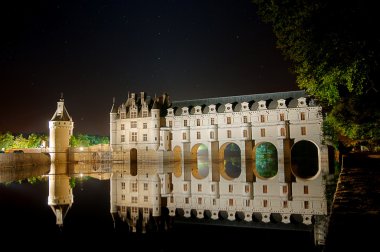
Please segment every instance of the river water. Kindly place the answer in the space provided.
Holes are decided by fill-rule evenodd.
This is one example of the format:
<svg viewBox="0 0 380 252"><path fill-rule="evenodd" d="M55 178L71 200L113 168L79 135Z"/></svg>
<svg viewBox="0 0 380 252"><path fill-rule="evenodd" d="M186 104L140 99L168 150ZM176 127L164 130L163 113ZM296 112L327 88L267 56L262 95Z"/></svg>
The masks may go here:
<svg viewBox="0 0 380 252"><path fill-rule="evenodd" d="M75 185L72 190L73 202L71 207L64 218L62 227L56 224L56 216L48 204L49 188L48 174L49 168L30 168L27 173L24 169L0 170L0 212L1 242L3 247L9 246L14 250L36 248L40 250L63 249L94 249L99 250L103 247L107 250L114 249L152 251L238 251L258 251L262 249L269 251L280 249L286 251L319 251L313 244L312 232L306 231L283 230L251 228L235 226L224 226L200 224L191 219L185 220L166 216L167 224L158 225L158 228L149 230L145 233L131 232L129 226L124 222L120 220L115 221L110 213L110 185L109 174L100 173L95 176L81 176L76 174ZM35 174L30 173L30 169L35 169Z"/></svg>

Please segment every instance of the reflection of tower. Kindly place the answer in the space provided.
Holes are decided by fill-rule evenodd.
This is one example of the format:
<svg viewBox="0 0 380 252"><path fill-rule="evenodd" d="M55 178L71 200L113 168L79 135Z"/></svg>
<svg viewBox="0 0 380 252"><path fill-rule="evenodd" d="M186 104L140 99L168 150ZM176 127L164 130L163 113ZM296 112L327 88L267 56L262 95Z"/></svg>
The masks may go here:
<svg viewBox="0 0 380 252"><path fill-rule="evenodd" d="M63 220L65 217L73 202L73 196L72 189L69 182L70 178L68 175L67 164L63 163L56 163L52 162L49 175L49 189L48 204L52 209L56 217L56 225L63 226Z"/></svg>
<svg viewBox="0 0 380 252"><path fill-rule="evenodd" d="M73 132L73 126L74 124L64 105L63 94L61 98L57 103L57 109L52 118L49 122L49 130L50 128L49 137L49 150L51 158L52 163L59 162L63 163L67 162L67 157L69 145L69 141L71 136Z"/></svg>
<svg viewBox="0 0 380 252"><path fill-rule="evenodd" d="M117 120L117 109L115 105L115 99L113 99L113 103L110 114L110 145L113 150L116 144L117 128L116 118Z"/></svg>

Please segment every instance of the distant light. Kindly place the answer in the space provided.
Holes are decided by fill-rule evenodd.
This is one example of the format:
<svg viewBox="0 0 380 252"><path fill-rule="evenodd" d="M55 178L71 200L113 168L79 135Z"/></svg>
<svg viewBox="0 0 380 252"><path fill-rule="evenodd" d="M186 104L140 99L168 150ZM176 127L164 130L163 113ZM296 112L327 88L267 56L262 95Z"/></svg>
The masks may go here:
<svg viewBox="0 0 380 252"><path fill-rule="evenodd" d="M82 151L83 151L83 147L80 147L79 150Z"/></svg>
<svg viewBox="0 0 380 252"><path fill-rule="evenodd" d="M80 173L80 177L83 178L83 173Z"/></svg>

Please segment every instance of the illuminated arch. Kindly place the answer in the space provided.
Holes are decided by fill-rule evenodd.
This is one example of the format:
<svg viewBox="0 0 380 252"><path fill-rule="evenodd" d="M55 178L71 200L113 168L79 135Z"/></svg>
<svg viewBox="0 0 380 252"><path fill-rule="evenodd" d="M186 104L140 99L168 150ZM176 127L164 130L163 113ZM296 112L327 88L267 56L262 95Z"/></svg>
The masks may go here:
<svg viewBox="0 0 380 252"><path fill-rule="evenodd" d="M292 172L295 176L300 178L307 179L314 177L318 173L319 169L318 159L318 149L316 145L312 142L305 140L301 140L293 145L291 151L291 168Z"/></svg>
<svg viewBox="0 0 380 252"><path fill-rule="evenodd" d="M196 178L198 179L202 179L208 176L209 172L209 164L208 149L206 145L202 144L198 144L193 147L191 152L192 166L192 175Z"/></svg>
<svg viewBox="0 0 380 252"><path fill-rule="evenodd" d="M231 180L240 176L241 172L241 152L240 148L237 144L233 143L224 143L226 144L222 145L219 151L220 167L220 173L222 177L228 180Z"/></svg>
<svg viewBox="0 0 380 252"><path fill-rule="evenodd" d="M176 177L180 177L182 174L182 164L181 160L182 160L181 152L182 152L180 147L178 146L177 146L173 149L174 163L174 176Z"/></svg>
<svg viewBox="0 0 380 252"><path fill-rule="evenodd" d="M253 163L254 169L253 169L255 176L264 179L266 179L274 177L278 172L278 159L277 148L272 143L266 142L264 142L259 144L254 147L254 153L253 157L254 161Z"/></svg>

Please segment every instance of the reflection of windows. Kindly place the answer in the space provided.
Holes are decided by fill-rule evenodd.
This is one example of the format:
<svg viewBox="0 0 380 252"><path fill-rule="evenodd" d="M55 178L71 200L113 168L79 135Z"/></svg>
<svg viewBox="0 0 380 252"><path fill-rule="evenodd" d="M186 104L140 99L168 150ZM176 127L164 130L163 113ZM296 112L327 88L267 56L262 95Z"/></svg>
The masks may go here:
<svg viewBox="0 0 380 252"><path fill-rule="evenodd" d="M189 204L189 198L185 198L185 204Z"/></svg>
<svg viewBox="0 0 380 252"><path fill-rule="evenodd" d="M125 124L121 124L121 130L125 130Z"/></svg>
<svg viewBox="0 0 380 252"><path fill-rule="evenodd" d="M304 201L304 207L305 209L309 209L309 201Z"/></svg>
<svg viewBox="0 0 380 252"><path fill-rule="evenodd" d="M122 190L125 189L125 182L121 182L121 188Z"/></svg>
<svg viewBox="0 0 380 252"><path fill-rule="evenodd" d="M197 132L197 139L201 139L201 132Z"/></svg>
<svg viewBox="0 0 380 252"><path fill-rule="evenodd" d="M200 196L198 199L198 204L201 205L202 203L202 198Z"/></svg>
<svg viewBox="0 0 380 252"><path fill-rule="evenodd" d="M137 111L131 111L130 116L130 118L136 118L137 116Z"/></svg>
<svg viewBox="0 0 380 252"><path fill-rule="evenodd" d="M232 193L233 191L233 185L229 185L229 192Z"/></svg>
<svg viewBox="0 0 380 252"><path fill-rule="evenodd" d="M244 138L248 137L248 131L247 130L243 130L243 137L246 137Z"/></svg>
<svg viewBox="0 0 380 252"><path fill-rule="evenodd" d="M266 194L267 192L267 185L263 185L263 193Z"/></svg>
<svg viewBox="0 0 380 252"><path fill-rule="evenodd" d="M137 132L132 132L131 135L131 140L132 142L136 142L137 140Z"/></svg>
<svg viewBox="0 0 380 252"><path fill-rule="evenodd" d="M201 192L202 190L202 185L200 184L198 184L198 192Z"/></svg>
<svg viewBox="0 0 380 252"><path fill-rule="evenodd" d="M288 187L287 186L283 186L282 189L283 194L287 194L288 192Z"/></svg>
<svg viewBox="0 0 380 252"><path fill-rule="evenodd" d="M143 110L142 115L142 117L148 117L148 111L147 110Z"/></svg>
<svg viewBox="0 0 380 252"><path fill-rule="evenodd" d="M125 135L121 135L121 142L125 142Z"/></svg>
<svg viewBox="0 0 380 252"><path fill-rule="evenodd" d="M143 141L147 141L147 134L143 134Z"/></svg>
<svg viewBox="0 0 380 252"><path fill-rule="evenodd" d="M243 116L243 123L247 123L248 121L248 120L247 116Z"/></svg>
<svg viewBox="0 0 380 252"><path fill-rule="evenodd" d="M144 183L144 190L147 191L148 189L148 183Z"/></svg>
<svg viewBox="0 0 380 252"><path fill-rule="evenodd" d="M280 134L281 136L285 136L285 128L281 128L280 130Z"/></svg>
<svg viewBox="0 0 380 252"><path fill-rule="evenodd" d="M133 196L131 200L133 204L134 203L137 203L137 197L135 197Z"/></svg>
<svg viewBox="0 0 380 252"><path fill-rule="evenodd" d="M288 201L283 201L283 208L288 208Z"/></svg>
<svg viewBox="0 0 380 252"><path fill-rule="evenodd" d="M143 129L147 129L147 123L143 123Z"/></svg>
<svg viewBox="0 0 380 252"><path fill-rule="evenodd" d="M169 127L172 127L172 122L173 121L169 120Z"/></svg>
<svg viewBox="0 0 380 252"><path fill-rule="evenodd" d="M210 133L210 139L214 139L215 135L214 137L214 132L212 130Z"/></svg>
<svg viewBox="0 0 380 252"><path fill-rule="evenodd" d="M211 185L211 191L214 192L215 192L215 185L213 185L215 184Z"/></svg>
<svg viewBox="0 0 380 252"><path fill-rule="evenodd" d="M123 194L122 193L121 198L124 202L125 198L125 195Z"/></svg>
<svg viewBox="0 0 380 252"><path fill-rule="evenodd" d="M201 119L197 119L197 126L200 126L201 125L200 120Z"/></svg>
<svg viewBox="0 0 380 252"><path fill-rule="evenodd" d="M229 206L233 206L233 199L229 199Z"/></svg>
<svg viewBox="0 0 380 252"><path fill-rule="evenodd" d="M184 191L187 191L188 190L188 186L189 185L185 184L183 186Z"/></svg>
<svg viewBox="0 0 380 252"><path fill-rule="evenodd" d="M304 187L304 194L308 194L309 192L308 187L306 184Z"/></svg>
<svg viewBox="0 0 380 252"><path fill-rule="evenodd" d="M249 193L250 192L250 188L247 184L245 187L245 193Z"/></svg>
<svg viewBox="0 0 380 252"><path fill-rule="evenodd" d="M184 125L185 127L188 126L187 120L184 120Z"/></svg>
<svg viewBox="0 0 380 252"><path fill-rule="evenodd" d="M215 118L211 118L211 120L210 124L213 125L215 124Z"/></svg>
<svg viewBox="0 0 380 252"><path fill-rule="evenodd" d="M137 183L133 183L131 184L132 188L132 192L137 192Z"/></svg>
<svg viewBox="0 0 380 252"><path fill-rule="evenodd" d="M213 205L216 205L216 199L213 199Z"/></svg>
<svg viewBox="0 0 380 252"><path fill-rule="evenodd" d="M260 115L260 122L265 122L265 115Z"/></svg>
<svg viewBox="0 0 380 252"><path fill-rule="evenodd" d="M122 206L121 209L122 212L126 212L126 207L124 206Z"/></svg>
<svg viewBox="0 0 380 252"><path fill-rule="evenodd" d="M300 114L300 118L301 120L305 120L305 112L301 112Z"/></svg>
<svg viewBox="0 0 380 252"><path fill-rule="evenodd" d="M170 198L170 203L174 203L174 197L172 195Z"/></svg>
<svg viewBox="0 0 380 252"><path fill-rule="evenodd" d="M183 131L182 136L183 140L186 140L186 133L184 132Z"/></svg>
<svg viewBox="0 0 380 252"><path fill-rule="evenodd" d="M148 202L148 196L144 196L144 202Z"/></svg>
<svg viewBox="0 0 380 252"><path fill-rule="evenodd" d="M268 201L267 200L263 200L263 207L268 207Z"/></svg>
<svg viewBox="0 0 380 252"><path fill-rule="evenodd" d="M248 207L250 206L250 200L245 200L245 206Z"/></svg>
<svg viewBox="0 0 380 252"><path fill-rule="evenodd" d="M137 207L132 207L131 209L132 213L137 214L138 211Z"/></svg>
<svg viewBox="0 0 380 252"><path fill-rule="evenodd" d="M231 124L231 117L227 117L227 124Z"/></svg>

